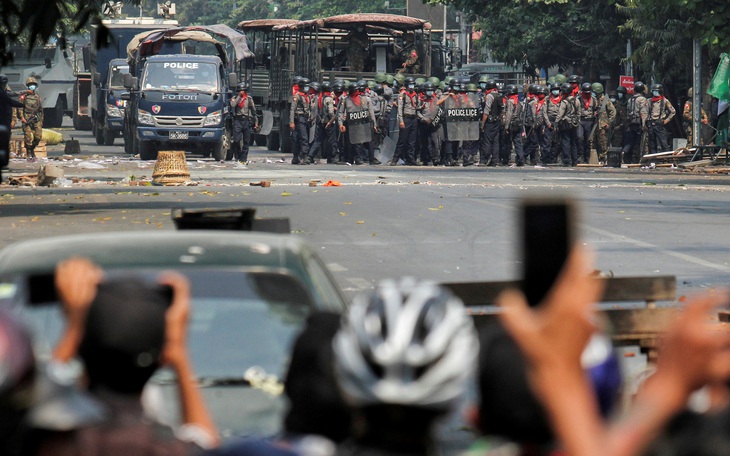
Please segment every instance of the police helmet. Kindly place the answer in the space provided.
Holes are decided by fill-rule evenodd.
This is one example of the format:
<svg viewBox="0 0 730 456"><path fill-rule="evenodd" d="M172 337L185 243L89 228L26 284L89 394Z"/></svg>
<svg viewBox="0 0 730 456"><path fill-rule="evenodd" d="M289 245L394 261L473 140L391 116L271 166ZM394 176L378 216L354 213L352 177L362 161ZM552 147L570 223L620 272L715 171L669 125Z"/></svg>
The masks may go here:
<svg viewBox="0 0 730 456"><path fill-rule="evenodd" d="M382 85L378 83L376 83L372 89L377 95L382 95L384 94L384 90Z"/></svg>
<svg viewBox="0 0 730 456"><path fill-rule="evenodd" d="M315 81L316 82L311 82L309 85L311 90L312 90L316 93L317 93L321 90L321 86L320 83Z"/></svg>
<svg viewBox="0 0 730 456"><path fill-rule="evenodd" d="M592 91L596 93L596 94L600 94L604 93L604 88L602 84L597 82L596 82L591 85Z"/></svg>
<svg viewBox="0 0 730 456"><path fill-rule="evenodd" d="M299 85L299 84L303 78L302 77L297 75L298 76L294 76L293 81L292 80L293 85Z"/></svg>
<svg viewBox="0 0 730 456"><path fill-rule="evenodd" d="M448 81L448 83L449 87L454 88L454 87L458 87L460 85L460 81L458 79L454 78L453 78Z"/></svg>
<svg viewBox="0 0 730 456"><path fill-rule="evenodd" d="M335 82L332 86L332 90L337 93L341 93L343 92L345 87L343 83L340 81L335 81Z"/></svg>
<svg viewBox="0 0 730 456"><path fill-rule="evenodd" d="M575 84L580 84L581 80L581 79L579 76L575 75L571 75L567 80L568 83Z"/></svg>
<svg viewBox="0 0 730 456"><path fill-rule="evenodd" d="M361 80L357 82L357 86L358 90L363 91L365 91L368 87L368 82L365 80Z"/></svg>
<svg viewBox="0 0 730 456"><path fill-rule="evenodd" d="M311 81L307 78L303 77L301 77L298 83L298 87L301 89L305 89L304 88L309 86Z"/></svg>
<svg viewBox="0 0 730 456"><path fill-rule="evenodd" d="M537 91L538 85L534 84L530 84L528 87L528 93L531 94L537 94Z"/></svg>
<svg viewBox="0 0 730 456"><path fill-rule="evenodd" d="M497 84L495 80L493 79L487 79L485 82L485 87L483 87L487 90L489 90L497 88Z"/></svg>
<svg viewBox="0 0 730 456"><path fill-rule="evenodd" d="M433 76L428 79L429 83L430 81L436 88L440 83L440 79L437 77Z"/></svg>
<svg viewBox="0 0 730 456"><path fill-rule="evenodd" d="M656 83L658 84L653 84L651 88L652 92L658 92L659 94L663 94L663 86L664 85Z"/></svg>
<svg viewBox="0 0 730 456"><path fill-rule="evenodd" d="M332 88L331 84L327 81L322 83L320 88L321 92L329 92L333 89Z"/></svg>
<svg viewBox="0 0 730 456"><path fill-rule="evenodd" d="M352 93L358 91L358 87L357 83L353 82L347 85L347 89L349 93Z"/></svg>
<svg viewBox="0 0 730 456"><path fill-rule="evenodd" d="M241 91L248 91L249 89L249 87L247 83L245 82L240 82L242 83L238 83L236 87L236 91L240 92Z"/></svg>
<svg viewBox="0 0 730 456"><path fill-rule="evenodd" d="M32 84L36 84L37 86L37 81L35 77L31 76L29 77L28 77L25 83L26 86L28 86Z"/></svg>
<svg viewBox="0 0 730 456"><path fill-rule="evenodd" d="M556 91L554 90L560 91L561 89L561 84L557 82L554 82L550 87L550 91Z"/></svg>
<svg viewBox="0 0 730 456"><path fill-rule="evenodd" d="M581 85L581 92L586 93L590 93L592 90L591 84L587 82Z"/></svg>
<svg viewBox="0 0 730 456"><path fill-rule="evenodd" d="M560 84L566 83L567 81L567 79L565 75L561 74L557 74L554 79L555 83Z"/></svg>
<svg viewBox="0 0 730 456"><path fill-rule="evenodd" d="M628 89L624 86L618 86L616 90L617 94L620 93L621 93L625 95L628 93L627 90Z"/></svg>
<svg viewBox="0 0 730 456"><path fill-rule="evenodd" d="M385 73L376 73L376 75L374 77L374 82L377 83L381 84L386 81L386 77Z"/></svg>
<svg viewBox="0 0 730 456"><path fill-rule="evenodd" d="M571 83L566 82L566 83L561 84L560 89L563 94L568 94L572 93L573 89L573 88Z"/></svg>
<svg viewBox="0 0 730 456"><path fill-rule="evenodd" d="M407 85L411 84L415 84L416 82L416 80L412 77L408 76L410 77L406 77L403 82Z"/></svg>
<svg viewBox="0 0 730 456"><path fill-rule="evenodd" d="M509 95L515 95L519 93L519 89L517 85L513 84L510 84L506 86L506 93Z"/></svg>
<svg viewBox="0 0 730 456"><path fill-rule="evenodd" d="M644 83L640 81L636 81L634 85L634 92L637 93L644 93L646 89L646 87Z"/></svg>
<svg viewBox="0 0 730 456"><path fill-rule="evenodd" d="M548 95L549 91L548 87L540 85L539 87L538 85L538 89L537 93L539 94Z"/></svg>

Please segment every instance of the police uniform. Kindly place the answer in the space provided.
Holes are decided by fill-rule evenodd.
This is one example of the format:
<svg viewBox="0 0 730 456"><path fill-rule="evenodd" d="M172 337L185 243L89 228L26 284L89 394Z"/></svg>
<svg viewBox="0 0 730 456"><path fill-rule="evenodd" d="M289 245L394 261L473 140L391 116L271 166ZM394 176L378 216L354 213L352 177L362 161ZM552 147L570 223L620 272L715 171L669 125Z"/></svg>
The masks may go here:
<svg viewBox="0 0 730 456"><path fill-rule="evenodd" d="M341 127L350 128L355 124L369 123L368 128L372 129L376 121L370 100L365 94L359 94L355 96L348 96L342 100L338 108L338 122ZM353 158L353 164L358 165L363 164L366 158L366 153L365 145L369 140L356 139L352 133L349 137Z"/></svg>
<svg viewBox="0 0 730 456"><path fill-rule="evenodd" d="M30 91L20 97L23 104L21 115L21 120L23 124L24 140L25 147L29 158L35 158L34 150L38 145L42 137L43 115L43 109L41 96L35 91Z"/></svg>
<svg viewBox="0 0 730 456"><path fill-rule="evenodd" d="M529 160L530 164L535 165L538 161L538 130L542 127L538 122L543 120L537 114L537 98L529 97L523 101L522 114L525 135L523 145L525 160Z"/></svg>
<svg viewBox="0 0 730 456"><path fill-rule="evenodd" d="M544 114L548 107L548 100L545 94L537 94L539 95L535 102L534 110L535 114L535 132L537 143L539 147L539 158L537 155L535 158L539 164L545 164L547 163L546 159L549 158L549 154L548 150L549 146L549 140L547 132L547 127L545 121L545 114ZM542 95L543 98L539 98Z"/></svg>
<svg viewBox="0 0 730 456"><path fill-rule="evenodd" d="M418 95L412 90L403 89L399 94L398 98L397 113L397 121L400 127L399 135L394 156L391 162L391 166L397 164L398 160L402 157L407 165L411 165L415 164L415 159L414 155L417 138L417 119Z"/></svg>
<svg viewBox="0 0 730 456"><path fill-rule="evenodd" d="M647 125L649 137L650 153L664 152L670 150L669 141L669 134L665 126L675 116L676 112L670 101L663 96L662 95L650 98L648 110L649 114Z"/></svg>
<svg viewBox="0 0 730 456"><path fill-rule="evenodd" d="M501 97L497 89L490 89L485 96L484 100L482 122L482 127L480 133L480 163L490 166L496 166L499 159L501 121L502 108Z"/></svg>
<svg viewBox="0 0 730 456"><path fill-rule="evenodd" d="M560 155L561 161L564 166L575 166L577 161L577 156L573 157L572 138L574 133L574 129L572 125L572 117L574 109L574 101L572 97L563 97L560 102L557 116L555 122L558 130Z"/></svg>
<svg viewBox="0 0 730 456"><path fill-rule="evenodd" d="M588 163L590 158L590 148L591 134L597 118L598 108L598 104L597 99L588 92L588 98L583 95L586 92L581 92L576 98L576 102L577 114L579 121L577 132L577 155L584 163Z"/></svg>
<svg viewBox="0 0 730 456"><path fill-rule="evenodd" d="M420 135L421 145L421 154L423 165L434 164L438 164L440 160L441 141L439 135L440 125L434 126L433 124L437 117L439 109L438 100L434 93L430 96L425 96L420 100L419 107L417 114L420 124L420 129L423 135Z"/></svg>
<svg viewBox="0 0 730 456"><path fill-rule="evenodd" d="M643 151L639 150L635 157L634 151L641 143L641 139L646 127L646 123L648 116L648 100L642 93L636 93L627 101L626 122L623 132L622 147L622 154L624 162L629 163L639 163Z"/></svg>
<svg viewBox="0 0 730 456"><path fill-rule="evenodd" d="M309 152L308 161L312 164L320 148L322 148L322 156L326 158L328 163L337 163L339 155L337 140L337 126L335 98L331 92L327 91L319 94L315 99L317 116L314 120L315 124L315 131L313 145Z"/></svg>
<svg viewBox="0 0 730 456"><path fill-rule="evenodd" d="M555 163L562 148L561 140L562 136L561 130L561 126L558 122L558 118L562 102L562 97L551 95L545 102L543 109L543 121L545 125L543 142L544 144L542 156L542 164L548 164Z"/></svg>
<svg viewBox="0 0 730 456"><path fill-rule="evenodd" d="M515 153L515 157L517 166L524 166L524 155L522 139L524 131L524 127L522 115L522 106L518 100L518 95L513 94L507 97L504 124L504 128L508 136L508 147L512 146Z"/></svg>
<svg viewBox="0 0 730 456"><path fill-rule="evenodd" d="M246 91L241 90L230 102L233 112L233 133L232 142L233 158L238 161L244 162L248 161L249 146L251 142L252 130L258 126L254 101L253 98L248 95Z"/></svg>
<svg viewBox="0 0 730 456"><path fill-rule="evenodd" d="M309 131L310 105L308 95L300 91L298 91L293 94L290 113L290 124L294 124L294 129L292 133L292 149L293 155L292 164L298 164L305 160L309 153Z"/></svg>

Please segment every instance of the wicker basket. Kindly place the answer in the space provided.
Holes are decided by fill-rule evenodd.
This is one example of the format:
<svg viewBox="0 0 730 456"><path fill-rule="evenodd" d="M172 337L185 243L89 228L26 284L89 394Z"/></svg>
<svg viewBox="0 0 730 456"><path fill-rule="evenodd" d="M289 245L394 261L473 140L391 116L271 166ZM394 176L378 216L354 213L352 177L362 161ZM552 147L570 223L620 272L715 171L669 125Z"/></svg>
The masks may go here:
<svg viewBox="0 0 730 456"><path fill-rule="evenodd" d="M190 173L188 168L184 151L159 151L152 177L153 177L153 183L161 185L172 185L181 184L190 181Z"/></svg>

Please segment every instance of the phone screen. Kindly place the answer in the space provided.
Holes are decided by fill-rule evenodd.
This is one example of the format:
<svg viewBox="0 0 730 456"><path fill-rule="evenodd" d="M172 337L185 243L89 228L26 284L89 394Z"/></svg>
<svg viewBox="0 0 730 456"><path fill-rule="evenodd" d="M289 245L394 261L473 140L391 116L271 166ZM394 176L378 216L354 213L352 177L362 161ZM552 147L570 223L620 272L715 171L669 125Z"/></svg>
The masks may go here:
<svg viewBox="0 0 730 456"><path fill-rule="evenodd" d="M522 266L523 270L522 281L522 289L530 306L536 306L542 301L560 273L568 255L573 240L572 211L573 205L567 200L525 200L522 205Z"/></svg>

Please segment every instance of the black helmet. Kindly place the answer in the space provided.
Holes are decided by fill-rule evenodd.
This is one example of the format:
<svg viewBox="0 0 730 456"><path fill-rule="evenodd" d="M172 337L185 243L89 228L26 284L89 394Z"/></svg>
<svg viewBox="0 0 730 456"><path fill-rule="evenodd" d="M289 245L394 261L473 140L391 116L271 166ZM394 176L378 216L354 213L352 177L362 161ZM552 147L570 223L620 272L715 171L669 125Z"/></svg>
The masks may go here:
<svg viewBox="0 0 730 456"><path fill-rule="evenodd" d="M528 87L528 93L531 94L537 94L537 87L539 87L535 84L530 84Z"/></svg>
<svg viewBox="0 0 730 456"><path fill-rule="evenodd" d="M330 92L332 89L331 84L327 81L322 83L320 88L321 92Z"/></svg>
<svg viewBox="0 0 730 456"><path fill-rule="evenodd" d="M494 89L497 88L497 85L495 80L494 79L490 79L486 81L485 85L485 89L488 90Z"/></svg>
<svg viewBox="0 0 730 456"><path fill-rule="evenodd" d="M238 83L236 87L236 91L240 92L241 91L248 91L249 89L249 87L247 83L245 82L240 82L242 83Z"/></svg>
<svg viewBox="0 0 730 456"><path fill-rule="evenodd" d="M358 87L357 83L353 82L351 82L347 87L347 91L350 93L358 91Z"/></svg>
<svg viewBox="0 0 730 456"><path fill-rule="evenodd" d="M586 82L581 85L581 92L586 93L590 93L592 90L591 84L587 82Z"/></svg>
<svg viewBox="0 0 730 456"><path fill-rule="evenodd" d="M357 86L358 90L365 91L368 87L368 82L365 80L360 80L357 82Z"/></svg>
<svg viewBox="0 0 730 456"><path fill-rule="evenodd" d="M539 84L537 91L538 94L542 94L546 95L550 92L549 91L548 87L540 85Z"/></svg>
<svg viewBox="0 0 730 456"><path fill-rule="evenodd" d="M644 93L646 89L646 87L644 83L640 81L636 81L634 85L634 92L637 93Z"/></svg>
<svg viewBox="0 0 730 456"><path fill-rule="evenodd" d="M384 90L382 84L378 83L377 82L373 88L373 91L378 95L382 95L384 94Z"/></svg>
<svg viewBox="0 0 730 456"><path fill-rule="evenodd" d="M561 84L557 82L554 82L550 87L550 91L554 91L555 90L560 91L561 89Z"/></svg>
<svg viewBox="0 0 730 456"><path fill-rule="evenodd" d="M423 92L430 91L434 91L435 89L434 85L432 82L428 81L429 82L422 83L420 87Z"/></svg>
<svg viewBox="0 0 730 456"><path fill-rule="evenodd" d="M310 85L310 81L308 78L302 77L301 77L298 83L298 87L301 89L304 89L305 87Z"/></svg>
<svg viewBox="0 0 730 456"><path fill-rule="evenodd" d="M320 91L321 87L320 83L315 81L309 84L311 90L312 88L316 94L317 93Z"/></svg>
<svg viewBox="0 0 730 456"><path fill-rule="evenodd" d="M564 94L571 94L573 89L572 84L567 82L565 83L563 83L560 87L561 92Z"/></svg>
<svg viewBox="0 0 730 456"><path fill-rule="evenodd" d="M660 94L663 94L663 86L664 85L656 83L658 84L653 84L651 88L652 92L656 91Z"/></svg>
<svg viewBox="0 0 730 456"><path fill-rule="evenodd" d="M578 76L576 75L572 75L568 78L567 82L573 84L580 84L581 80L582 79Z"/></svg>
<svg viewBox="0 0 730 456"><path fill-rule="evenodd" d="M407 87L411 85L415 86L415 79L412 77L406 77L404 81L404 86L406 86Z"/></svg>
<svg viewBox="0 0 730 456"><path fill-rule="evenodd" d="M460 85L460 81L456 78L452 78L448 83L451 88L457 87Z"/></svg>
<svg viewBox="0 0 730 456"><path fill-rule="evenodd" d="M293 85L299 85L299 84L303 78L302 77L297 75L298 76L294 76L293 81Z"/></svg>
<svg viewBox="0 0 730 456"><path fill-rule="evenodd" d="M509 95L515 95L519 93L519 89L517 85L513 84L509 84L506 88L506 93Z"/></svg>
<svg viewBox="0 0 730 456"><path fill-rule="evenodd" d="M335 82L332 87L333 91L336 92L340 93L344 92L344 84L340 81L335 81Z"/></svg>
<svg viewBox="0 0 730 456"><path fill-rule="evenodd" d="M618 86L616 90L617 94L620 93L621 93L625 95L628 93L627 90L628 89L624 86Z"/></svg>

